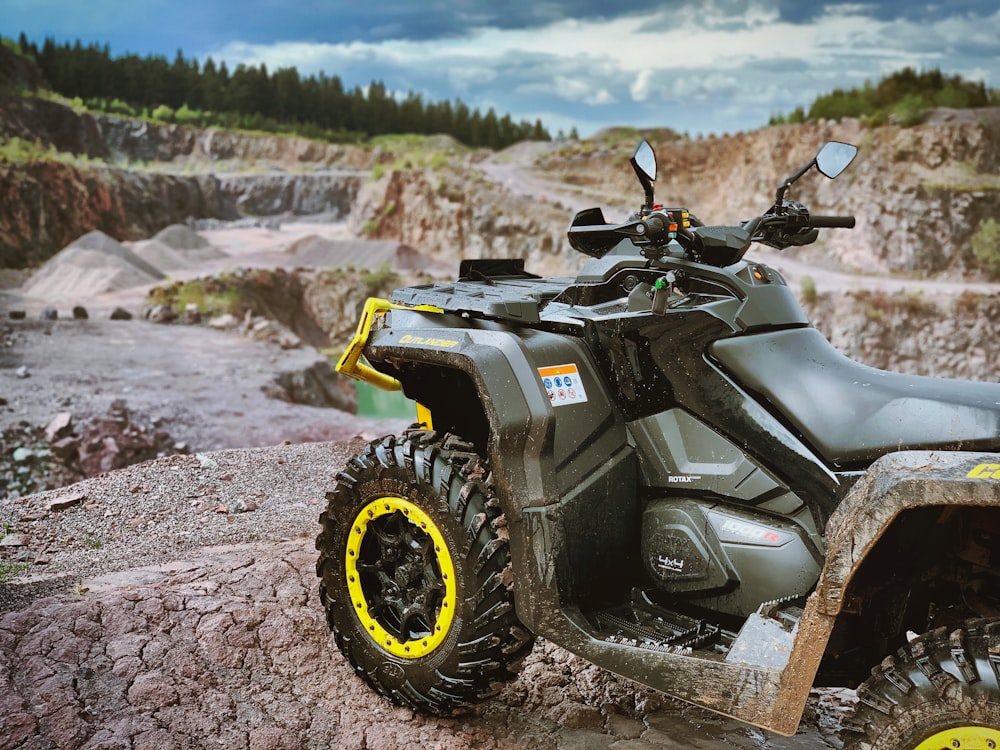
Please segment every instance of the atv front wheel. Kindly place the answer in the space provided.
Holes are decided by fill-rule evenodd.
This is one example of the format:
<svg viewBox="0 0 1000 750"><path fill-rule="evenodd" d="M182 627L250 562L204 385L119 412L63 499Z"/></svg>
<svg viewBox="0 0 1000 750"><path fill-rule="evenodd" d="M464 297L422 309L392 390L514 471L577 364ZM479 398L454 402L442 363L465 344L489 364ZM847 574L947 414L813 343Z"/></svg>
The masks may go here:
<svg viewBox="0 0 1000 750"><path fill-rule="evenodd" d="M872 676L857 689L859 701L845 735L845 750L1000 750L1000 621L975 620L949 633L944 627L918 637L898 652L896 657L890 656L872 670Z"/></svg>
<svg viewBox="0 0 1000 750"><path fill-rule="evenodd" d="M443 715L496 694L504 683L515 677L534 640L515 618L507 534L485 461L473 452L472 446L453 437L438 439L434 433L413 431L402 440L391 436L372 443L341 472L320 519L322 530L317 539L321 599L338 646L361 678L393 703Z"/></svg>

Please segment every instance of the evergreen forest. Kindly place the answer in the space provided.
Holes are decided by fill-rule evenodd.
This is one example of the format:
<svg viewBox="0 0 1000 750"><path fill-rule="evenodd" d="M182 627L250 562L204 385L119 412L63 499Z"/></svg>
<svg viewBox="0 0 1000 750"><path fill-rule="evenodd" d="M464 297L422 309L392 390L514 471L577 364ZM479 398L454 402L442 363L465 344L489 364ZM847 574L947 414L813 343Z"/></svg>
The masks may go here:
<svg viewBox="0 0 1000 750"><path fill-rule="evenodd" d="M499 115L491 108L484 114L460 101L426 101L417 93L395 96L380 80L347 89L339 76L324 73L302 77L294 66L270 72L265 65L239 65L231 72L224 61L187 59L179 49L172 63L162 56L129 54L113 57L107 44L57 43L49 37L39 46L21 34L16 43L3 40L16 52L34 59L50 88L57 94L82 101L89 109L191 125L229 127L300 135L336 142L360 142L379 134L448 134L469 146L499 149L525 139L550 140L550 135L539 120L514 122L509 114Z"/></svg>
<svg viewBox="0 0 1000 750"><path fill-rule="evenodd" d="M973 82L956 75L947 75L936 69L919 72L913 68L907 67L883 78L875 84L868 81L861 87L846 90L840 89L818 96L808 108L799 107L789 114L771 117L770 124L795 123L825 119L838 120L844 117L857 117L872 125L884 124L892 116L902 126L912 126L922 122L928 110L935 107L944 107L960 109L1000 105L1000 91L987 88L983 82Z"/></svg>

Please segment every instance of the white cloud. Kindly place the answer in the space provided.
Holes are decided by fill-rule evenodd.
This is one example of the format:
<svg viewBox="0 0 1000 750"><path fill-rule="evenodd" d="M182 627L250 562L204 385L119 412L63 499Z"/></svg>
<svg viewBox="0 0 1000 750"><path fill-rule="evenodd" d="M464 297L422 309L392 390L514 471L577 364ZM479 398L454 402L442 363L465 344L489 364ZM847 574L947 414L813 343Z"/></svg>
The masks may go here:
<svg viewBox="0 0 1000 750"><path fill-rule="evenodd" d="M696 12L669 10L590 22L567 18L533 30L477 28L462 37L335 44L292 42L260 46L234 42L211 53L231 64L267 62L269 69L294 65L303 73L341 74L348 86L382 77L393 90L412 88L440 98L460 96L473 106L488 102L518 119L526 113L553 110L552 118L575 116L593 123L596 111L606 108L606 124L658 120L666 126L683 119L680 129L707 130L748 128L763 124L769 115L808 102L819 93L872 80L905 66L940 67L947 72L969 72L993 86L1000 85L999 11L989 22L964 16L943 18L932 26L911 20L882 21L867 15L863 4L833 6L826 14L802 25L783 22L770 4L755 0L712 0ZM620 101L630 102L632 109L621 107Z"/></svg>
<svg viewBox="0 0 1000 750"><path fill-rule="evenodd" d="M594 93L584 98L583 102L591 106L601 106L613 104L617 102L617 100L606 88L600 88Z"/></svg>
<svg viewBox="0 0 1000 750"><path fill-rule="evenodd" d="M309 73L324 67L331 70L344 63L364 61L400 66L436 67L441 74L452 75L449 66L464 64L475 70L483 70L516 55L571 61L582 72L614 70L634 74L639 100L646 79L657 71L711 68L738 69L749 60L808 60L820 66L859 57L897 57L904 61L974 41L986 45L996 45L995 25L962 17L944 18L932 27L912 21L879 21L861 13L862 6L836 6L836 11L809 24L796 25L778 20L777 12L752 2L738 27L707 23L690 13L677 18L666 10L652 16L624 16L599 22L563 20L535 30L480 28L463 37L428 40L396 40L339 44L288 42L260 46L233 41L212 54L216 57L245 62L267 62L269 67L294 65ZM1000 10L995 19L1000 26Z"/></svg>
<svg viewBox="0 0 1000 750"><path fill-rule="evenodd" d="M650 69L646 68L639 71L630 87L630 93L634 101L639 102L645 101L650 96L653 73Z"/></svg>

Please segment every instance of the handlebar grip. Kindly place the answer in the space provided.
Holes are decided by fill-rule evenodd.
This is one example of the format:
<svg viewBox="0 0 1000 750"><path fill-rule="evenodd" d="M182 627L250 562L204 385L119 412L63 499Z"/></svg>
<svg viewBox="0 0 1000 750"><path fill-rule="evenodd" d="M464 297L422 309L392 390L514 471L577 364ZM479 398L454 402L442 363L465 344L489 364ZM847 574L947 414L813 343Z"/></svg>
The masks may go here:
<svg viewBox="0 0 1000 750"><path fill-rule="evenodd" d="M824 216L810 215L809 220L809 225L813 228L854 228L856 222L854 216Z"/></svg>
<svg viewBox="0 0 1000 750"><path fill-rule="evenodd" d="M650 215L644 220L647 227L647 236L654 240L659 238L666 231L666 225L663 219L663 217L654 213Z"/></svg>

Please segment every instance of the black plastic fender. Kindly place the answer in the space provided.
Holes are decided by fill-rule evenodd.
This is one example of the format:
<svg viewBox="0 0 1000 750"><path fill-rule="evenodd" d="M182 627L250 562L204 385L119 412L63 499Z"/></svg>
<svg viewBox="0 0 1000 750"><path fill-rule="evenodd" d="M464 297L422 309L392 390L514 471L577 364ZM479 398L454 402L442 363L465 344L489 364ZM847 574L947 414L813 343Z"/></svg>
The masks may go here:
<svg viewBox="0 0 1000 750"><path fill-rule="evenodd" d="M370 363L405 361L451 368L464 372L474 385L489 423L489 450L497 491L508 521L518 617L537 634L550 634L554 617L565 625L560 602L575 597L578 584L586 586L592 570L600 573L599 561L581 555L580 550L600 551L599 539L585 540L569 549L563 544L565 535L581 536L577 528L564 533L565 518L583 516L596 526L588 532L608 534L608 525L600 521L618 519L618 546L624 548L626 527L638 533L638 507L635 503L635 523L628 523L628 509L618 513L606 501L610 485L631 488L617 494L624 505L635 499L637 467L622 419L616 415L601 374L581 339L522 328L512 333L501 325L449 315L431 314L394 309L382 330L373 331L364 352ZM538 367L574 363L586 384L588 401L554 408L542 384ZM565 513L568 506L585 501L588 512ZM558 565L562 554L569 554L574 565Z"/></svg>

